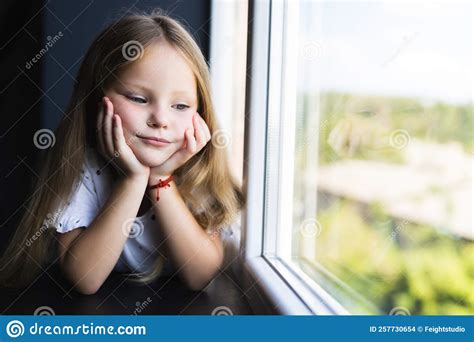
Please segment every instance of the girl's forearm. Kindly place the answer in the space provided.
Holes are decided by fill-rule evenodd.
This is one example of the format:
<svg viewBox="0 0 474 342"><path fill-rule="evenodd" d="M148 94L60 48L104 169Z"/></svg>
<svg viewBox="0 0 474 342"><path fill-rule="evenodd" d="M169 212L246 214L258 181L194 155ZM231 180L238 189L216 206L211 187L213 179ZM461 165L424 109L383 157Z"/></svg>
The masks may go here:
<svg viewBox="0 0 474 342"><path fill-rule="evenodd" d="M149 191L148 196L153 199L153 209L161 230L164 236L166 248L173 264L178 271L180 275L190 288L194 290L201 290L213 277L222 265L223 259L223 249L221 239L216 235L208 235L198 223L186 205L173 180L170 187L161 188L159 194L161 199L156 202L156 190Z"/></svg>
<svg viewBox="0 0 474 342"><path fill-rule="evenodd" d="M146 189L147 178L127 178L119 181L99 214L94 220L71 245L66 253L63 265L64 274L71 280L78 291L88 294L95 293L107 278L115 266L127 240L127 233L125 225L126 221L130 227L137 214Z"/></svg>

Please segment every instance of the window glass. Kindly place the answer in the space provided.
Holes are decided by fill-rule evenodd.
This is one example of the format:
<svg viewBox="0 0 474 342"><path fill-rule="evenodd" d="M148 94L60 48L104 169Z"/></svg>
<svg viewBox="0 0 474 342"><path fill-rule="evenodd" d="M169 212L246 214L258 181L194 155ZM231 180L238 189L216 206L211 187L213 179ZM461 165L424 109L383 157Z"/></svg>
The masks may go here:
<svg viewBox="0 0 474 342"><path fill-rule="evenodd" d="M362 3L301 1L299 11L297 104L295 137L293 222L291 259L353 313L412 314L474 314L474 236L472 220L473 110L472 3L398 3L380 2Z"/></svg>

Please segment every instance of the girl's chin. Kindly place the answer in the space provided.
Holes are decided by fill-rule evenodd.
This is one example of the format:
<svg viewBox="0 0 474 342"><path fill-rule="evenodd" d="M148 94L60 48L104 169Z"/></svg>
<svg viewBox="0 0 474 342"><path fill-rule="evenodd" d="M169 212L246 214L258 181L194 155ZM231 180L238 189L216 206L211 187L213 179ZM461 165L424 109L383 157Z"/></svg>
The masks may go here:
<svg viewBox="0 0 474 342"><path fill-rule="evenodd" d="M151 153L147 151L142 151L139 153L135 153L137 157L138 160L144 165L150 167L155 167L160 165L164 163L168 158L168 152L165 156L161 151L154 152L156 153Z"/></svg>

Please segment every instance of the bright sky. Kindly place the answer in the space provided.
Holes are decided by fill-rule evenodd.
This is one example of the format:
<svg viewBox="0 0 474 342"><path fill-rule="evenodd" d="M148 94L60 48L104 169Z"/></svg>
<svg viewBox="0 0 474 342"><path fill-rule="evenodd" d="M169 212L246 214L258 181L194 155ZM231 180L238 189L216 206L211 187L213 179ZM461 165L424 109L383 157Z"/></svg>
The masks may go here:
<svg viewBox="0 0 474 342"><path fill-rule="evenodd" d="M322 2L306 1L300 8L302 26L306 25L307 34L302 34L303 40L315 41L321 47L320 72L321 88L367 94L402 95L459 103L472 101L473 93L473 4L466 2L410 2L400 3L376 1L372 2ZM322 9L321 27L322 37L313 38L317 35L310 32L311 27L317 31L316 24L308 24L316 18L315 11Z"/></svg>

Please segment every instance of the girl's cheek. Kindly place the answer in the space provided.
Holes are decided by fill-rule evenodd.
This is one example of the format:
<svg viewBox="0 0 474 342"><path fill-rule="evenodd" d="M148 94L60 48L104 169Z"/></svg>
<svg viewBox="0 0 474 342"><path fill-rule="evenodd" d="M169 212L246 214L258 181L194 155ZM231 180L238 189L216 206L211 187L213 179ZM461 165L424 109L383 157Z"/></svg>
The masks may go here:
<svg viewBox="0 0 474 342"><path fill-rule="evenodd" d="M112 93L113 94L107 95L111 101L113 105L114 113L119 115L121 119L124 133L124 136L127 141L136 134L133 133L136 129L133 124L133 120L132 115L129 114L133 112L129 107L131 107L122 99L120 95Z"/></svg>
<svg viewBox="0 0 474 342"><path fill-rule="evenodd" d="M194 125L193 121L194 113L196 112L192 111L183 123L183 134L184 136L184 132L188 129L191 129L194 134Z"/></svg>
<svg viewBox="0 0 474 342"><path fill-rule="evenodd" d="M119 115L122 120L122 124L124 129L131 131L133 128L132 123L133 119L131 114L129 114L133 112L127 107L130 107L126 105L121 103L120 101L116 101L114 105L114 112Z"/></svg>
<svg viewBox="0 0 474 342"><path fill-rule="evenodd" d="M136 134L140 134L130 121L131 119L125 116L120 115L122 119L123 126L124 136L126 139L127 140L132 139Z"/></svg>

